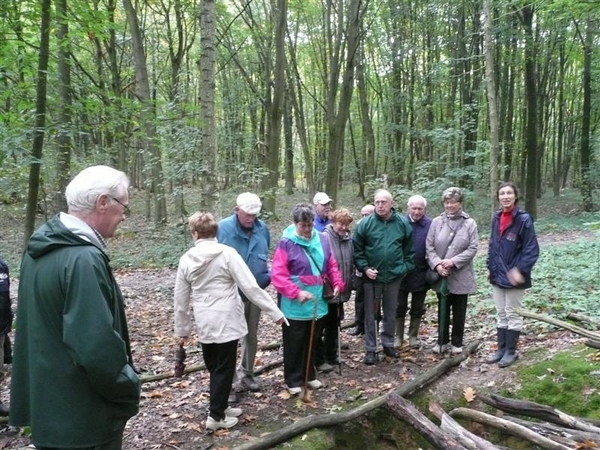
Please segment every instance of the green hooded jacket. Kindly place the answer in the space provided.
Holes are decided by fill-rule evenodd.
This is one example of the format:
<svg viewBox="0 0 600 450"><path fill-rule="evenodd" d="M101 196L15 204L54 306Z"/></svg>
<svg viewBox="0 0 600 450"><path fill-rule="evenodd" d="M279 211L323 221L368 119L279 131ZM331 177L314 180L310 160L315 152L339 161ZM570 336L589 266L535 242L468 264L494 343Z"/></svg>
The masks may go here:
<svg viewBox="0 0 600 450"><path fill-rule="evenodd" d="M32 442L37 446L69 448L101 445L115 438L130 417L137 414L140 394L140 383L133 366L122 295L109 266L109 259L102 249L70 231L57 216L40 227L31 238L22 260L18 296L18 303L11 390L10 423L16 426L32 426Z"/></svg>
<svg viewBox="0 0 600 450"><path fill-rule="evenodd" d="M414 248L412 234L412 228L407 219L398 214L393 208L392 214L386 221L374 213L360 221L353 235L354 249L354 262L358 271L364 273L367 268L371 267L378 270L377 283L388 283L400 278L414 270Z"/></svg>

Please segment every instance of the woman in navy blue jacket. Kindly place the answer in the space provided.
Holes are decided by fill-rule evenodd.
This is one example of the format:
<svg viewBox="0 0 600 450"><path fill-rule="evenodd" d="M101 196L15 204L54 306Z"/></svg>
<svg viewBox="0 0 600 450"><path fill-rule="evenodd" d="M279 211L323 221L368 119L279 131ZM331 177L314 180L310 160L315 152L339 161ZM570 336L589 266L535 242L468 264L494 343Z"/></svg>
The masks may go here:
<svg viewBox="0 0 600 450"><path fill-rule="evenodd" d="M497 195L501 209L494 214L488 251L487 266L489 273L489 280L493 287L493 297L497 311L497 330L498 348L494 355L487 360L488 364L498 363L499 367L506 367L515 362L518 357L516 350L523 323L522 317L517 313L517 309L521 307L524 290L531 287L531 271L539 256L539 248L531 216L517 207L518 197L518 190L512 182L503 182L497 190Z"/></svg>

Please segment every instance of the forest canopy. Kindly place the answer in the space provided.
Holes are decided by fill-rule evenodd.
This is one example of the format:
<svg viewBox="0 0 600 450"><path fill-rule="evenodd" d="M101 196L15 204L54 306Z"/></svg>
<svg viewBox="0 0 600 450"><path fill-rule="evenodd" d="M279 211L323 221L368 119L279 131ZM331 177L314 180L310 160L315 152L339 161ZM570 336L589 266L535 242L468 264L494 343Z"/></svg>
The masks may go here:
<svg viewBox="0 0 600 450"><path fill-rule="evenodd" d="M104 0L7 0L0 3L0 200L27 203L27 236L40 209L50 213L64 208L64 187L72 175L89 164L108 164L127 172L134 187L147 193L146 214L157 226L168 222L167 203L177 218L187 212L183 187L195 183L201 191L201 207L210 209L226 189L254 190L263 197L266 211L274 211L275 197L302 187L310 192L325 190L335 199L340 186L356 185L360 197L382 184L423 191L454 184L491 194L499 180L513 180L523 187L527 209L535 215L537 198L547 190L558 196L566 186L580 189L583 210L593 211L593 191L599 186L598 131L600 100L600 3L596 1L410 1L382 0L272 1Z"/></svg>

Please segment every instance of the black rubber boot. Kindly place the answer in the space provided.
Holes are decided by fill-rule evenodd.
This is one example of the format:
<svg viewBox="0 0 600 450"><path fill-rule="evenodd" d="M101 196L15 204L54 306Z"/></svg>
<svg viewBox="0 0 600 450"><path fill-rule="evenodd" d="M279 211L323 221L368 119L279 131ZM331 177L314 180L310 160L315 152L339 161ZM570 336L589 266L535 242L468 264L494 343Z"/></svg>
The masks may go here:
<svg viewBox="0 0 600 450"><path fill-rule="evenodd" d="M498 347L495 353L488 359L486 361L487 364L494 364L499 362L503 357L505 353L506 349L506 334L507 328L497 328L497 337Z"/></svg>
<svg viewBox="0 0 600 450"><path fill-rule="evenodd" d="M505 340L506 344L506 350L504 355L500 361L499 360L498 366L502 368L507 367L511 365L518 359L518 355L516 351L517 346L520 335L520 331L506 329L506 334Z"/></svg>
<svg viewBox="0 0 600 450"><path fill-rule="evenodd" d="M409 344L411 348L416 349L420 347L419 338L418 340L419 333L419 329L421 321L421 316L410 317L409 332Z"/></svg>

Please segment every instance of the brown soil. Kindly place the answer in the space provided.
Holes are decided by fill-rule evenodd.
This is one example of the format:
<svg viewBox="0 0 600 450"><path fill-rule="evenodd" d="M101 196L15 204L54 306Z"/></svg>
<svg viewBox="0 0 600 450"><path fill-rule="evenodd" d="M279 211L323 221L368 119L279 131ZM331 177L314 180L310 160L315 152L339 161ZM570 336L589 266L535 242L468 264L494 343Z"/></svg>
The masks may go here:
<svg viewBox="0 0 600 450"><path fill-rule="evenodd" d="M228 431L209 434L204 430L208 401L208 372L197 371L180 378L170 378L144 384L139 414L128 422L125 435L124 450L227 448L293 423L296 419L312 414L325 414L354 407L365 401L385 394L436 365L442 358L430 352L436 337L436 313L434 297L430 294L429 308L420 332L422 347L418 350L403 348L401 360L381 360L375 367L362 364L364 354L362 337L353 337L343 330L341 339L349 348L342 350L343 362L340 375L337 370L318 376L326 387L313 393L311 403L304 403L296 398L290 398L286 390L280 365L262 374L259 378L262 388L259 393L241 392L238 406L244 409L239 425ZM176 339L172 332L172 291L176 272L171 269L142 270L119 273L117 277L125 296L135 360L143 376L173 372ZM483 363L494 347L494 320L492 303L489 308L468 320L465 338L467 342L480 338L482 342L477 352L435 383L424 388L429 396L442 404L449 400L458 401L465 387L494 392L517 389L512 371ZM567 348L583 339L561 331L539 335L530 323L520 344L522 354L541 346L553 352ZM30 444L29 439L10 427L0 425L0 449L23 448ZM278 327L263 317L260 326L259 344L264 345L280 341L281 333ZM540 237L541 245L580 239L583 234L562 234ZM257 367L281 359L280 350L259 351ZM203 363L197 346L193 344L188 350L187 367ZM4 381L0 397L7 402L9 381ZM350 301L346 306L346 319L353 318L353 305ZM527 363L526 356L517 364Z"/></svg>

